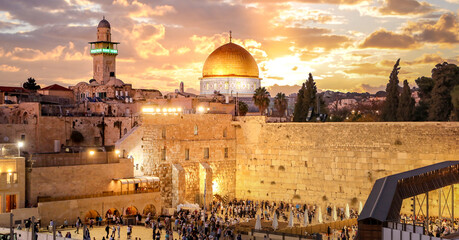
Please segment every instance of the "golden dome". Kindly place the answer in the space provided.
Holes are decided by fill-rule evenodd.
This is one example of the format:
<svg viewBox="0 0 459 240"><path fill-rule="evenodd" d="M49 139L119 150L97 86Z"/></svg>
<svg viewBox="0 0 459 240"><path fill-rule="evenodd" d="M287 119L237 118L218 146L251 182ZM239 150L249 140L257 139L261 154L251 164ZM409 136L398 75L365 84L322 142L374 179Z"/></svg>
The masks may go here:
<svg viewBox="0 0 459 240"><path fill-rule="evenodd" d="M257 64L255 60L251 54L246 50L242 47L231 42L221 46L215 50L209 55L204 64L203 71L203 77L223 77L227 76L246 77L259 78L259 72Z"/></svg>

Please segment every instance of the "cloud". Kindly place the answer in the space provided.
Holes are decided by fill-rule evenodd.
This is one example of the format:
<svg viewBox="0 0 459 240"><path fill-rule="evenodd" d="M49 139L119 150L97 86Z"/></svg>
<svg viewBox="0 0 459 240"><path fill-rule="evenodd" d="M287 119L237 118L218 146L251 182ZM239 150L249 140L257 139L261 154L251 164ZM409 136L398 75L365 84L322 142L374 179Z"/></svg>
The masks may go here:
<svg viewBox="0 0 459 240"><path fill-rule="evenodd" d="M422 42L435 43L439 43L449 45L459 43L459 23L458 16L452 13L446 13L441 15L437 22L425 20L421 20L417 22L409 22L403 29L406 35L407 34L413 35L416 40Z"/></svg>
<svg viewBox="0 0 459 240"><path fill-rule="evenodd" d="M271 96L275 96L277 93L281 92L286 94L287 96L293 93L297 93L301 87L300 85L281 85L275 84L271 86L270 86L267 88L270 93Z"/></svg>
<svg viewBox="0 0 459 240"><path fill-rule="evenodd" d="M350 43L350 38L344 35L340 35L332 34L332 31L330 29L322 28L284 28L277 30L281 36L286 36L288 41L289 40L293 41L298 48L305 48L309 50L319 48L327 50L339 48L348 46Z"/></svg>
<svg viewBox="0 0 459 240"><path fill-rule="evenodd" d="M388 31L384 29L379 29L368 36L359 47L364 48L379 48L402 49L410 49L416 47L416 42L414 38L407 34L400 34Z"/></svg>
<svg viewBox="0 0 459 240"><path fill-rule="evenodd" d="M420 14L424 14L432 12L434 9L431 4L430 4L426 2L419 2L415 0L385 0L384 6L379 9L379 12L386 15L397 15Z"/></svg>
<svg viewBox="0 0 459 240"><path fill-rule="evenodd" d="M420 57L415 59L416 60L406 62L407 65L417 65L422 64L434 66L439 63L447 62L450 63L457 63L457 60L455 59L446 59L438 54L436 53L432 53L434 54L424 54Z"/></svg>
<svg viewBox="0 0 459 240"><path fill-rule="evenodd" d="M154 24L143 23L135 25L132 31L132 37L133 41L138 40L136 49L138 54L141 58L146 59L152 56L166 56L170 54L169 50L163 47L158 41L164 38L165 34L165 27L159 23L158 25Z"/></svg>
<svg viewBox="0 0 459 240"><path fill-rule="evenodd" d="M21 69L17 67L4 64L3 64L1 65L0 66L0 71L3 72L17 72Z"/></svg>
<svg viewBox="0 0 459 240"><path fill-rule="evenodd" d="M386 85L372 86L373 85L363 83L363 84L358 85L354 90L354 91L359 92L364 92L375 93L379 91L384 91L386 87Z"/></svg>
<svg viewBox="0 0 459 240"><path fill-rule="evenodd" d="M277 2L275 3L290 2L299 2L304 3L323 4L338 4L349 5L353 5L366 2L371 2L371 0L243 0L243 2L250 3L270 3Z"/></svg>

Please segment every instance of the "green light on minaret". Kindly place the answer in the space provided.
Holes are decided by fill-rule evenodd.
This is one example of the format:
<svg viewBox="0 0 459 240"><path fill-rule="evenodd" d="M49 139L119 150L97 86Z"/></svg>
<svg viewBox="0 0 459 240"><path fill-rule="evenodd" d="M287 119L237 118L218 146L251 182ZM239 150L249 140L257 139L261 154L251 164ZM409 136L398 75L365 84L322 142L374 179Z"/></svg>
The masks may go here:
<svg viewBox="0 0 459 240"><path fill-rule="evenodd" d="M92 54L103 53L114 54L118 54L118 50L116 49L109 49L103 48L99 48L97 49L91 49L90 52Z"/></svg>

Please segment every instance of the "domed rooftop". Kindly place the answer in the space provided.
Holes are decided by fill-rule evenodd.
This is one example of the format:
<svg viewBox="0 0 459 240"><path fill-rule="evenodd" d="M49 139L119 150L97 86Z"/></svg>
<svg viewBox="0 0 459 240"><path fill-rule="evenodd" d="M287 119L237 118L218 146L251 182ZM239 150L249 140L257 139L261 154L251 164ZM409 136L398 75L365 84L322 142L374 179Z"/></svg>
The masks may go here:
<svg viewBox="0 0 459 240"><path fill-rule="evenodd" d="M246 50L242 47L231 42L221 46L215 50L209 55L204 64L203 71L203 77L223 77L227 76L246 77L259 78L259 70L256 62L252 55Z"/></svg>
<svg viewBox="0 0 459 240"><path fill-rule="evenodd" d="M124 84L124 82L119 79L114 78L114 79L109 80L109 81L106 85L118 87L122 87Z"/></svg>
<svg viewBox="0 0 459 240"><path fill-rule="evenodd" d="M98 25L98 28L110 28L110 24L107 20L106 21L104 16L103 20L100 21Z"/></svg>

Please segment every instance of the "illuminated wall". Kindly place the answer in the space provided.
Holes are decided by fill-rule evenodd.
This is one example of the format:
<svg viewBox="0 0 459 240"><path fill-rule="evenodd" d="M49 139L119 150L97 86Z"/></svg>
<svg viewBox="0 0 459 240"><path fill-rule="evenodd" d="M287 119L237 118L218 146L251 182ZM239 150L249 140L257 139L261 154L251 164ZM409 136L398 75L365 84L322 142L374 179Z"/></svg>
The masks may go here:
<svg viewBox="0 0 459 240"><path fill-rule="evenodd" d="M227 95L231 95L236 96L237 94L240 96L253 96L255 89L260 87L260 78L228 77L213 77L209 78L204 78L200 80L200 95L209 95L214 94L214 91L218 91L222 94Z"/></svg>

